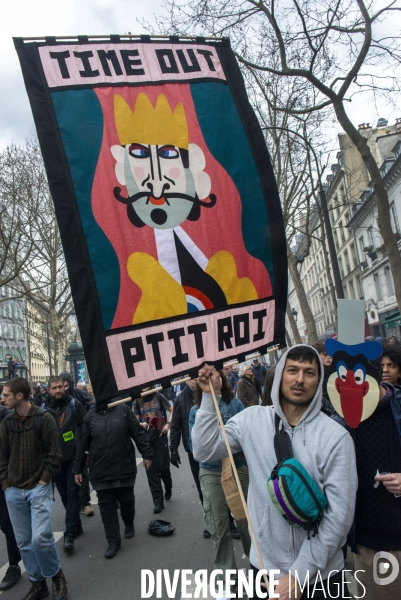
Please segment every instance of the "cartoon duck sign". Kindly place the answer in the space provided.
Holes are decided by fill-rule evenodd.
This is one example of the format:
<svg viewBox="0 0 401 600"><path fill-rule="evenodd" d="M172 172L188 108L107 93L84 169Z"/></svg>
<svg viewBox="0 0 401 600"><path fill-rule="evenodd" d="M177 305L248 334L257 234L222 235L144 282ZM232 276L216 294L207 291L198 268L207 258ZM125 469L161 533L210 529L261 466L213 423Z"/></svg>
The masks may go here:
<svg viewBox="0 0 401 600"><path fill-rule="evenodd" d="M257 120L249 104L240 72L228 42L197 40L182 42L175 38L153 41L148 37L125 39L115 36L103 41L80 37L78 41L59 42L54 38L34 43L15 40L35 118L65 252L75 306L89 372L98 403L123 392L135 393L140 387L157 382L168 385L171 376L195 372L204 361L226 361L283 341L287 285L286 245L280 203L266 145Z"/></svg>
<svg viewBox="0 0 401 600"><path fill-rule="evenodd" d="M332 362L328 370L327 392L335 410L345 421L350 428L354 429L358 427L361 422L369 418L377 408L380 399L379 380L379 372L375 365L371 363L382 355L382 348L379 342L368 342L352 345L347 345L330 338L325 341L325 347L328 355L332 357Z"/></svg>

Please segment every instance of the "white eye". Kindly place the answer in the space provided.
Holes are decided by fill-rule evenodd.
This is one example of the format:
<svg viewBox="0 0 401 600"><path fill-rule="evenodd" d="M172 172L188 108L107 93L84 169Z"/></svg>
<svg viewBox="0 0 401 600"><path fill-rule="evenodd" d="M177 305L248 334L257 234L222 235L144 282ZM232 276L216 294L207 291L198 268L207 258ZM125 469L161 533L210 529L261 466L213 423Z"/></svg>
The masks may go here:
<svg viewBox="0 0 401 600"><path fill-rule="evenodd" d="M338 374L340 378L344 381L346 380L346 378L347 370L345 366L341 365L338 370Z"/></svg>
<svg viewBox="0 0 401 600"><path fill-rule="evenodd" d="M359 385L361 385L363 383L364 379L364 373L362 369L357 369L354 375L355 379L355 382Z"/></svg>

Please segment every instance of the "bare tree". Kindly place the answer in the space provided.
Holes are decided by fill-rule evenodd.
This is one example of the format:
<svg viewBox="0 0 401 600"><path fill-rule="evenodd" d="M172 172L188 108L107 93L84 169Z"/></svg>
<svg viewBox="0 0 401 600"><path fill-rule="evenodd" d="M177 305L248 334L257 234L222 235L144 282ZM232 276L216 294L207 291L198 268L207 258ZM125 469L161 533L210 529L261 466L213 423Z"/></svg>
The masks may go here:
<svg viewBox="0 0 401 600"><path fill-rule="evenodd" d="M397 76L401 61L400 35L391 35L392 25L391 21L401 9L398 0L394 0L384 4L374 0L368 3L363 0L291 0L194 0L170 0L164 4L170 16L168 28L177 34L198 34L230 37L238 59L244 68L260 73L268 73L273 77L305 83L305 87L293 106L289 106L286 97L274 109L296 116L313 113L329 107L333 110L337 120L359 152L370 176L377 203L379 228L389 258L398 306L401 311L401 255L391 225L388 196L377 164L366 139L352 122L347 114L345 104L358 94L368 91L374 99L382 93L389 103L400 87L400 80ZM166 31L166 22L157 25Z"/></svg>
<svg viewBox="0 0 401 600"><path fill-rule="evenodd" d="M9 284L14 290L16 295L24 296L38 311L44 328L49 327L50 336L54 343L52 360L55 373L59 372L65 351L65 328L69 318L74 311L69 283L61 241L53 204L48 185L44 166L37 140L33 140L18 148L14 155L17 169L22 179L29 178L33 196L38 199L38 208L34 223L30 224L29 253L30 260L23 261L18 272L18 278ZM35 164L33 169L30 161L23 160L28 153L35 157Z"/></svg>
<svg viewBox="0 0 401 600"><path fill-rule="evenodd" d="M301 91L299 82L274 79L269 74L256 72L250 68L245 75L249 95L264 131L274 170L282 206L287 242L287 254L290 273L307 329L309 341L314 344L317 340L317 330L315 320L302 281L296 249L301 238L303 258L310 253L312 237L316 237L327 251L323 225L320 229L322 235L318 239L316 230L321 223L316 212L320 209L316 193L321 172L326 166L316 162L317 157L312 144L319 148L322 159L329 157L330 149L320 126L323 121L327 122L331 118L324 112L293 116L289 112L277 111L275 106L285 97L289 106L293 105ZM295 339L300 339L295 320L290 321ZM291 319L292 314L287 317Z"/></svg>
<svg viewBox="0 0 401 600"><path fill-rule="evenodd" d="M9 285L16 280L24 269L29 269L34 258L33 245L33 237L38 217L40 205L47 188L47 183L40 168L41 156L35 143L27 142L25 146L9 145L0 152L0 287Z"/></svg>

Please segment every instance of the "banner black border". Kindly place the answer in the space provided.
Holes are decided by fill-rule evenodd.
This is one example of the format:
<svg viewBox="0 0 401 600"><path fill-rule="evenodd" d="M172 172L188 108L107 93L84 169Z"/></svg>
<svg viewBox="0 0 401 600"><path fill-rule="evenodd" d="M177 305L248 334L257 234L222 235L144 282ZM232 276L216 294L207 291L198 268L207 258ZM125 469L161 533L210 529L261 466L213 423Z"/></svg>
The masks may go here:
<svg viewBox="0 0 401 600"><path fill-rule="evenodd" d="M54 42L24 42L22 38L13 38L18 55L44 161L52 197L57 198L55 209L71 285L72 295L85 353L85 358L95 394L97 404L103 405L111 399L120 396L126 390L118 390L109 356L98 296L92 292L96 289L95 279L83 230L71 175L51 99L52 88L48 87L38 51L39 46L119 43L148 44L149 40L77 40ZM228 41L214 42L180 40L173 37L167 40L157 40L157 43L201 44L215 47L226 75L227 81L247 136L262 186L269 222L271 239L275 290L270 300L275 300L275 317L273 341L270 345L285 343L285 317L287 297L287 259L284 224L278 192L269 155L260 125L248 99L242 74L233 54ZM69 86L53 89L58 91L87 87L92 89L105 86L93 84L86 86ZM145 85L144 82L124 83L112 87ZM224 363L235 357L244 361L245 355L224 358ZM266 344L253 351L266 352ZM223 80L211 79L216 83L226 84ZM194 374L197 368L185 372ZM173 377L185 374L182 370ZM240 303L244 308L248 303ZM123 330L131 330L130 325ZM209 79L200 77L199 81ZM138 391L134 388L130 392Z"/></svg>

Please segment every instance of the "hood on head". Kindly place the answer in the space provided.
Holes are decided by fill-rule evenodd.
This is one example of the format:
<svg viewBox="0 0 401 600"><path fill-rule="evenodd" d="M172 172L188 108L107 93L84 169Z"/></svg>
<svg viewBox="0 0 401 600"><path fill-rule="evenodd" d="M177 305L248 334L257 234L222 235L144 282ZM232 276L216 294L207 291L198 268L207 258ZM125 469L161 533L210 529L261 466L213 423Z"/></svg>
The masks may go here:
<svg viewBox="0 0 401 600"><path fill-rule="evenodd" d="M322 388L324 377L324 369L318 353L315 348L307 344L299 344L293 346L282 355L279 361L276 365L274 380L271 393L272 402L275 411L284 422L288 424L288 422L282 410L280 402L280 391L283 372L286 362L288 353L295 348L300 347L306 347L311 349L315 354L320 365L320 379L314 396L311 402L302 416L299 422L307 422L311 420L320 412L322 405Z"/></svg>
<svg viewBox="0 0 401 600"><path fill-rule="evenodd" d="M71 395L73 395L74 389L74 380L70 372L61 372L58 376L64 380L68 380L69 384L68 388L68 393Z"/></svg>

